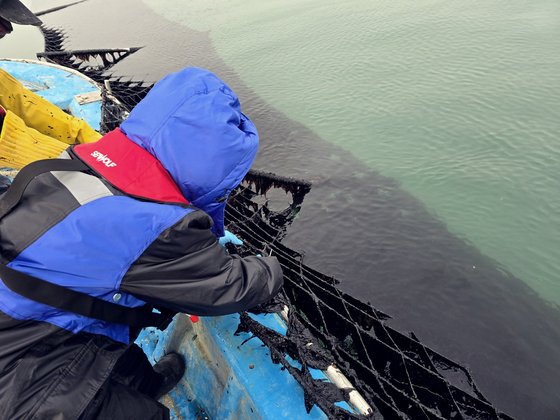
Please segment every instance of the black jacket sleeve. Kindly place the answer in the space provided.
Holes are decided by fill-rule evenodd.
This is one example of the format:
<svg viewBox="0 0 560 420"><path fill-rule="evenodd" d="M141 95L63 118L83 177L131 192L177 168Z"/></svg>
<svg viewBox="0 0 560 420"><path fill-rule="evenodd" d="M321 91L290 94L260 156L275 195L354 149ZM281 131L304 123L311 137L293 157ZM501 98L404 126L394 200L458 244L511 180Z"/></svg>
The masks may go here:
<svg viewBox="0 0 560 420"><path fill-rule="evenodd" d="M212 223L210 217L202 211L195 211L161 234L132 265L121 282L121 290L149 303L176 311L203 316L215 316L233 313L248 309L268 300L278 293L283 284L283 277L279 262L273 257L250 257L242 258L228 254L220 244L210 229Z"/></svg>

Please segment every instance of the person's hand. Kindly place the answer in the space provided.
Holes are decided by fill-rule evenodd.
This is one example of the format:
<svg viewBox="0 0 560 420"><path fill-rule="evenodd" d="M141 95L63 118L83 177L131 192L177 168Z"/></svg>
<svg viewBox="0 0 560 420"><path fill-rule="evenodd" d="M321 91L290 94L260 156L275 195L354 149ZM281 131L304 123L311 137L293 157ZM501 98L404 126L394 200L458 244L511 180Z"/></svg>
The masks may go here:
<svg viewBox="0 0 560 420"><path fill-rule="evenodd" d="M234 245L243 245L243 242L232 233L226 230L224 236L219 238L219 243L225 248L227 243L231 243Z"/></svg>

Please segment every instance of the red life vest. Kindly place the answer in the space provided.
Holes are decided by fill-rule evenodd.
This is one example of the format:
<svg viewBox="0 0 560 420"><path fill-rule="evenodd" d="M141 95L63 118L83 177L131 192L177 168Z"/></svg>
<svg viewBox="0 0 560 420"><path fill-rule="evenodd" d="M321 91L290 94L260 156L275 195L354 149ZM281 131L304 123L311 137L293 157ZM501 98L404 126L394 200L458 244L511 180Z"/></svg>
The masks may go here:
<svg viewBox="0 0 560 420"><path fill-rule="evenodd" d="M171 176L157 159L150 153L130 140L117 128L94 143L87 143L74 146L73 151L87 164L115 187L128 194L157 201L189 204L177 185Z"/></svg>

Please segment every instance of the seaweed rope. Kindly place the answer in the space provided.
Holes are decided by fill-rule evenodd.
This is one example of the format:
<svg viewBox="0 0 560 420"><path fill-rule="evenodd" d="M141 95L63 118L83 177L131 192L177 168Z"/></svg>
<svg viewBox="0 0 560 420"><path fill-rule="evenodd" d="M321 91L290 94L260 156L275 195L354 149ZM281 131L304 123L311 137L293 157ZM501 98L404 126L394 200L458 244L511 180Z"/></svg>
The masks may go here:
<svg viewBox="0 0 560 420"><path fill-rule="evenodd" d="M228 228L245 242L239 251L240 255L271 254L279 259L285 274L284 298L256 309L251 312L282 312L284 305L290 306L287 335L283 337L245 316L241 317L240 331L251 332L271 349L273 360L289 370L305 389L306 401L315 403L332 419L357 418L361 417L336 407L334 403L341 400L349 401L348 393L334 393L331 388L307 383L311 375L305 372L310 367L325 370L334 363L346 376L372 409L371 418L453 419L510 419L507 415L497 411L481 394L468 370L424 346L413 336L406 336L388 327L383 322L388 316L336 289L337 281L303 264L303 255L283 246L280 242L301 204L301 197L294 200L287 210L276 212L268 210L267 203L259 204L253 199L259 196L257 189L250 189L251 183L247 181L231 195L226 212ZM297 372L286 366L287 362L278 353L299 361L303 367ZM261 182L272 184L270 179Z"/></svg>

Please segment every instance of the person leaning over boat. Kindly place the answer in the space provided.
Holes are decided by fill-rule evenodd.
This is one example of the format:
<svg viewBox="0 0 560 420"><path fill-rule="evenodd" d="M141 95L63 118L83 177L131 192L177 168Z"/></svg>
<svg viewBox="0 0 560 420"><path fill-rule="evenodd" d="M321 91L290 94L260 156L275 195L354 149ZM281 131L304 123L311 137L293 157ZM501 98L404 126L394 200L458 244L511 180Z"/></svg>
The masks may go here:
<svg viewBox="0 0 560 420"><path fill-rule="evenodd" d="M133 322L138 312L164 318L169 310L203 316L217 316L246 310L275 296L283 285L281 266L274 257L245 257L230 255L217 239L224 236L224 209L229 193L239 184L251 166L258 148L258 134L252 122L241 112L237 95L213 73L196 68L188 68L163 78L133 110L122 126L95 142L71 146L57 159L40 161L24 167L0 202L0 397L0 419L94 419L167 419L170 412L155 400L175 385L184 373L184 363L178 354L168 354L152 368L142 350L133 343L138 331ZM111 307L107 315L80 303L96 297ZM162 316L141 310L146 306L161 309ZM112 312L117 307L128 312L126 320Z"/></svg>

